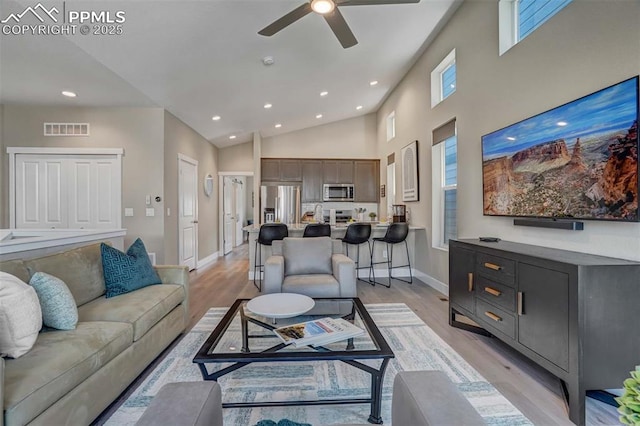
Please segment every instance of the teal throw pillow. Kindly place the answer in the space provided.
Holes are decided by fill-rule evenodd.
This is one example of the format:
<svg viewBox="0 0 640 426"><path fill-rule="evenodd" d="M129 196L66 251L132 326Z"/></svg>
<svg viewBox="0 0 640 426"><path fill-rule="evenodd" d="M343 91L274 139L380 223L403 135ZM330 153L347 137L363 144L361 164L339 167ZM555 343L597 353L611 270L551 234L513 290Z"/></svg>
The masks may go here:
<svg viewBox="0 0 640 426"><path fill-rule="evenodd" d="M71 292L63 280L51 275L43 272L35 272L29 282L37 294L41 308L42 314L42 321L45 326L60 330L74 330L78 322L78 312L75 300Z"/></svg>
<svg viewBox="0 0 640 426"><path fill-rule="evenodd" d="M145 247L141 239L138 238L129 248L126 253L102 243L101 246L101 254L106 291L106 297L108 298L123 294L151 285L162 283L149 258Z"/></svg>

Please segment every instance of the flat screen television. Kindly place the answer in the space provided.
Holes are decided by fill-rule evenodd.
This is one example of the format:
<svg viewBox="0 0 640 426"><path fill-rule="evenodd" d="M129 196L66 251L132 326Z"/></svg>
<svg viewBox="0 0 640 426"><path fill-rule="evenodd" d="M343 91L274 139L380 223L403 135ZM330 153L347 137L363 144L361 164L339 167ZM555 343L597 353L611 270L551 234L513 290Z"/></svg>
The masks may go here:
<svg viewBox="0 0 640 426"><path fill-rule="evenodd" d="M483 183L483 215L522 217L586 219L621 221L638 221L638 76L632 78L486 135L482 137Z"/></svg>

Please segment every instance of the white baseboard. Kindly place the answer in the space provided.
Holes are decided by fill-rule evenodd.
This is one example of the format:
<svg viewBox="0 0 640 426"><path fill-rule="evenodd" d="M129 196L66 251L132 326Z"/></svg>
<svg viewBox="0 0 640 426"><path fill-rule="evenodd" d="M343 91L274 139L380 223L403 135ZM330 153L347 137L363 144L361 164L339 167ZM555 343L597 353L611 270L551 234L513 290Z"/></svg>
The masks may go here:
<svg viewBox="0 0 640 426"><path fill-rule="evenodd" d="M196 269L202 268L207 266L214 262L218 257L219 256L218 252L214 252L214 253L202 259L198 260L196 265Z"/></svg>
<svg viewBox="0 0 640 426"><path fill-rule="evenodd" d="M449 289L448 285L425 273L414 269L414 276L424 282L428 285L433 288L437 291L448 297L449 293Z"/></svg>

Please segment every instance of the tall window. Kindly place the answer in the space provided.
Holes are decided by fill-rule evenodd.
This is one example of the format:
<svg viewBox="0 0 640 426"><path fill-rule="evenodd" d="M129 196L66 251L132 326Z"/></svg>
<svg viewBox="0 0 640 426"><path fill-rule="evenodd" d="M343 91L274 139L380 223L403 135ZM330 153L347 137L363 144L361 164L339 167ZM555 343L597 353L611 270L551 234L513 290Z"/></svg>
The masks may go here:
<svg viewBox="0 0 640 426"><path fill-rule="evenodd" d="M444 245L448 245L448 241L457 237L457 144L457 139L455 135L443 141L444 149L444 154L442 160L444 167L444 172L442 189L443 203L443 216L444 220L443 227L443 241Z"/></svg>
<svg viewBox="0 0 640 426"><path fill-rule="evenodd" d="M387 142L391 141L395 136L395 111L392 111L387 117L386 124L387 138Z"/></svg>
<svg viewBox="0 0 640 426"><path fill-rule="evenodd" d="M433 247L447 248L449 240L457 237L457 141L455 119L443 125L433 131L432 165L433 177L432 199L433 237Z"/></svg>
<svg viewBox="0 0 640 426"><path fill-rule="evenodd" d="M456 88L456 62L455 49L453 49L431 73L431 101L432 108L455 92Z"/></svg>
<svg viewBox="0 0 640 426"><path fill-rule="evenodd" d="M520 41L529 35L570 3L573 0L499 0L499 25L500 53L501 55Z"/></svg>

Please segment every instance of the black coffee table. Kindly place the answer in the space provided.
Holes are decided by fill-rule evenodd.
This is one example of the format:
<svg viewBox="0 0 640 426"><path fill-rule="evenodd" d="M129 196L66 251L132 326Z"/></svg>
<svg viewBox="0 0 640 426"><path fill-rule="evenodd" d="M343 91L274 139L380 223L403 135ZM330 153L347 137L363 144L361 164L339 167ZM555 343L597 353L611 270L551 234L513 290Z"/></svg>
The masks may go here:
<svg viewBox="0 0 640 426"><path fill-rule="evenodd" d="M202 346L192 361L199 366L204 380L214 380L252 363L316 361L340 361L371 374L371 398L330 399L290 401L229 402L223 404L223 408L345 404L371 404L371 411L368 421L375 424L382 424L381 407L382 385L388 361L395 356L359 298L317 298L313 300L344 301L351 302L352 306L351 312L342 317L352 321L365 330L364 334L355 338L316 347L308 347L296 348L292 345L284 345L272 331L274 328L311 319L310 317L298 317L285 320L279 319L277 324L273 324L272 320L245 312L245 305L251 299L237 299ZM238 344L222 347L222 343L234 327L236 329L240 323L240 335ZM376 369L358 360L381 360L380 367ZM207 364L213 365L221 363L234 363L231 365L209 371Z"/></svg>

